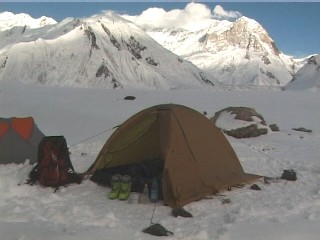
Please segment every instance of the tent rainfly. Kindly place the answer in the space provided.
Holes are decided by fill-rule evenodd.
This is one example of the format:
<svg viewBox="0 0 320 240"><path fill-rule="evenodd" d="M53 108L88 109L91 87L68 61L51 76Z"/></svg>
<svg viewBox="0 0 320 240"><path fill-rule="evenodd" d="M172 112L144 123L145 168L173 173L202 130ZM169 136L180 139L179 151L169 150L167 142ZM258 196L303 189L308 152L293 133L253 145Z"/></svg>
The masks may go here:
<svg viewBox="0 0 320 240"><path fill-rule="evenodd" d="M139 163L152 159L163 159L162 191L164 200L164 204L173 207L182 207L191 202L226 189L237 184L249 182L261 177L257 175L245 173L233 149L221 131L216 128L212 122L199 112L184 106L172 104L164 104L151 107L135 114L118 127L113 133L102 148L95 161L88 170L86 174L93 174L98 170Z"/></svg>
<svg viewBox="0 0 320 240"><path fill-rule="evenodd" d="M7 164L14 163L18 164L23 163L28 159L30 164L37 162L37 157L38 145L44 136L44 135L38 128L35 124L33 117L19 118L14 117L12 118L0 118L0 164Z"/></svg>

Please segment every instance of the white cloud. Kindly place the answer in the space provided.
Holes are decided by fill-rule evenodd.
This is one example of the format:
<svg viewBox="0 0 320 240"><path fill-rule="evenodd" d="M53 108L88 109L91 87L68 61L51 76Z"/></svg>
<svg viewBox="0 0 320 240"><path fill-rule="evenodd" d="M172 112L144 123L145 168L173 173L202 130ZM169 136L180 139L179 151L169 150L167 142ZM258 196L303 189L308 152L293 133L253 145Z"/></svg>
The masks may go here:
<svg viewBox="0 0 320 240"><path fill-rule="evenodd" d="M141 15L135 16L123 15L121 16L133 22L141 27L146 29L153 28L182 28L190 30L196 30L200 28L203 28L211 24L212 19L223 20L228 20L233 21L237 19L243 15L236 11L225 11L221 5L216 5L212 12L205 4L199 3L191 2L183 9L177 9L166 11L161 8L150 8L142 12Z"/></svg>
<svg viewBox="0 0 320 240"><path fill-rule="evenodd" d="M177 9L166 11L161 8L150 8L144 11L141 15L137 16L121 15L125 18L135 23L141 27L146 28L153 28L157 27L166 28L173 28L171 27L180 28L194 30L199 28L199 26L204 26L209 25L213 17L211 10L207 6L203 4L193 2L186 5L185 9Z"/></svg>
<svg viewBox="0 0 320 240"><path fill-rule="evenodd" d="M224 10L224 8L220 5L216 5L213 11L213 17L214 19L223 20L231 20L229 21L235 20L241 17L243 15L239 12L235 11L228 11Z"/></svg>

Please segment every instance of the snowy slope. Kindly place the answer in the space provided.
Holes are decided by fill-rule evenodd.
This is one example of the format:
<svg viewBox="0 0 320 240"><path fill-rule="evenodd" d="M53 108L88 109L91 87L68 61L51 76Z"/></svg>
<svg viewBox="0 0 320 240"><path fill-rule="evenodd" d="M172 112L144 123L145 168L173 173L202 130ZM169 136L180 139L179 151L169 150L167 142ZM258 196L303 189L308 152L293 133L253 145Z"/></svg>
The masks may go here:
<svg viewBox="0 0 320 240"><path fill-rule="evenodd" d="M186 105L201 112L206 111L209 118L216 112L228 106L246 106L254 108L263 115L268 124L275 123L280 127L280 131L256 138L239 140L227 137L235 150L245 171L273 177L280 176L284 169L294 169L297 173L298 180L294 182L276 180L268 184L258 181L261 191L250 190L250 185L224 192L219 196L210 196L206 199L188 204L185 209L193 214L193 218L176 218L171 215L171 209L159 202L156 206L153 218L153 223L159 223L175 234L169 240L247 240L294 239L319 240L320 208L320 179L319 150L320 132L319 122L320 116L320 96L317 92L303 91L202 91L198 90L156 91L124 89L117 91L106 89L87 89L38 86L11 81L0 81L0 106L1 116L33 116L40 129L47 135L64 135L69 145L73 164L77 171L84 171L92 164L104 143L112 132L112 128L120 124L133 114L152 105L171 102ZM87 179L81 185L72 185L53 193L53 189L23 184L32 166L12 164L0 167L0 240L18 240L62 240L115 239L119 240L138 239L144 240L163 239L142 233L143 229L149 226L154 207L154 204L131 204L127 201L109 200L106 195L110 189L99 186ZM291 129L296 127L304 127L312 130L312 133L296 132ZM122 99L128 95L136 96L136 101L126 101ZM225 198L232 201L228 204L223 204Z"/></svg>
<svg viewBox="0 0 320 240"><path fill-rule="evenodd" d="M307 62L296 74L292 81L287 84L286 89L297 90L319 90L320 88L320 55L316 55L310 57Z"/></svg>
<svg viewBox="0 0 320 240"><path fill-rule="evenodd" d="M70 18L56 24L46 25L40 28L20 27L14 27L0 32L0 80L18 80L30 83L50 85L113 88L137 88L160 89L191 88L207 89L220 84L189 62L184 60L165 49L151 38L142 30L132 23L111 12L106 13L85 19L74 19Z"/></svg>

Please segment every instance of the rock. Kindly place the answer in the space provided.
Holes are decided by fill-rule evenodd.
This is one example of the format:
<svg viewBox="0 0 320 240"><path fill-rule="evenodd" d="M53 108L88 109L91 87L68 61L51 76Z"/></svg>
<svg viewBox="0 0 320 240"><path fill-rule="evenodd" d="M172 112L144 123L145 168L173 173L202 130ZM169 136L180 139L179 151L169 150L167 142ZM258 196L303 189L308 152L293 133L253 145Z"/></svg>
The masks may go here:
<svg viewBox="0 0 320 240"><path fill-rule="evenodd" d="M268 128L266 122L262 116L262 115L256 112L255 109L246 107L229 107L219 111L215 113L214 117L210 119L215 125L225 133L230 136L237 138L245 138L256 137L268 133Z"/></svg>
<svg viewBox="0 0 320 240"><path fill-rule="evenodd" d="M273 124L269 125L269 126L271 130L276 132L279 131L280 131L278 126L276 125L278 124Z"/></svg>
<svg viewBox="0 0 320 240"><path fill-rule="evenodd" d="M307 129L303 127L299 127L301 128L292 128L292 130L304 132L310 133L313 131L308 129Z"/></svg>
<svg viewBox="0 0 320 240"><path fill-rule="evenodd" d="M135 100L137 98L133 96L127 96L123 99L126 100Z"/></svg>
<svg viewBox="0 0 320 240"><path fill-rule="evenodd" d="M250 188L250 189L260 191L261 189L257 184L253 184Z"/></svg>
<svg viewBox="0 0 320 240"><path fill-rule="evenodd" d="M240 128L234 130L228 131L224 130L225 133L230 136L240 139L240 138L244 138L257 137L261 135L269 133L267 132L269 131L265 128L258 129L257 125L251 125L251 126Z"/></svg>
<svg viewBox="0 0 320 240"><path fill-rule="evenodd" d="M282 175L281 178L282 179L290 181L295 181L297 180L297 176L295 171L292 169L288 170L284 170Z"/></svg>

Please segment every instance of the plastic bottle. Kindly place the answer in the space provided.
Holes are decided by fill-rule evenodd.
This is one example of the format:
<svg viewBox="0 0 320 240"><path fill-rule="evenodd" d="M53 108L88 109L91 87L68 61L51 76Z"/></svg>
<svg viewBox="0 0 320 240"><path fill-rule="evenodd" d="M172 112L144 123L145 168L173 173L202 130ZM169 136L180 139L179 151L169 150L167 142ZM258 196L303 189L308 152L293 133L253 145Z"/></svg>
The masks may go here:
<svg viewBox="0 0 320 240"><path fill-rule="evenodd" d="M158 198L158 183L156 178L154 177L152 181L150 196L151 202L157 202Z"/></svg>
<svg viewBox="0 0 320 240"><path fill-rule="evenodd" d="M144 204L148 203L149 201L149 191L147 183L146 185L145 183L144 187L141 197L141 203Z"/></svg>

